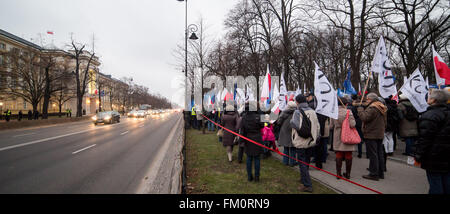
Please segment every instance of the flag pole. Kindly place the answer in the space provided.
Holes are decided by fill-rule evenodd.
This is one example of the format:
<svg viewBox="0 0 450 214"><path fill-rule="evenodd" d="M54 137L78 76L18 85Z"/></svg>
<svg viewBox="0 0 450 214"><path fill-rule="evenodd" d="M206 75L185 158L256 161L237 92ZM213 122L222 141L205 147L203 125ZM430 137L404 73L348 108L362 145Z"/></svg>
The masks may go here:
<svg viewBox="0 0 450 214"><path fill-rule="evenodd" d="M372 76L372 71L370 71L369 74L368 79L367 77L366 83L364 88L364 92L362 93L362 97L360 103L361 106L365 95L365 93L367 89L368 84L371 74Z"/></svg>

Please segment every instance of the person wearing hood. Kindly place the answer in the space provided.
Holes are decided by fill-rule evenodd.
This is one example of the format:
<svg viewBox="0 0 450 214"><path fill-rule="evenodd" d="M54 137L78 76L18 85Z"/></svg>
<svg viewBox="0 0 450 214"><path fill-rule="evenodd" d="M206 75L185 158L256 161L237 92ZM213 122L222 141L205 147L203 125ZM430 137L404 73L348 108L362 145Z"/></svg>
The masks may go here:
<svg viewBox="0 0 450 214"><path fill-rule="evenodd" d="M278 145L283 147L283 153L287 155L283 157L283 164L293 166L298 163L294 160L287 157L289 156L296 158L296 149L293 145L291 136L292 132L292 129L290 125L290 121L292 118L292 116L297 107L296 103L293 101L289 101L285 110L281 113L279 117L275 122L275 129Z"/></svg>
<svg viewBox="0 0 450 214"><path fill-rule="evenodd" d="M384 157L383 153L384 149L382 142L383 142L387 121L387 107L382 103L378 100L378 96L374 93L368 93L365 104L366 105L360 106L359 105L357 109L359 118L360 118L363 124L362 130L367 149L369 160L369 175L363 175L363 178L377 181L380 179L384 179Z"/></svg>
<svg viewBox="0 0 450 214"><path fill-rule="evenodd" d="M309 107L315 110L317 106L317 100L313 92L309 92L311 93L307 93L306 98L307 102Z"/></svg>

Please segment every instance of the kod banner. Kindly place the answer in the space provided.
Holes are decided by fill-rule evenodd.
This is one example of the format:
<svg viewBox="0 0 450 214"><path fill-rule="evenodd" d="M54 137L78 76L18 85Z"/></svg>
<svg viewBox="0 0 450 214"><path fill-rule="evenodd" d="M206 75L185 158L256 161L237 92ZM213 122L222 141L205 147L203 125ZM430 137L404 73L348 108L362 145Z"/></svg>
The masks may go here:
<svg viewBox="0 0 450 214"><path fill-rule="evenodd" d="M316 94L318 104L317 105L316 112L334 119L338 119L338 105L337 94L336 92L317 64L315 62L315 69L314 92L315 96Z"/></svg>

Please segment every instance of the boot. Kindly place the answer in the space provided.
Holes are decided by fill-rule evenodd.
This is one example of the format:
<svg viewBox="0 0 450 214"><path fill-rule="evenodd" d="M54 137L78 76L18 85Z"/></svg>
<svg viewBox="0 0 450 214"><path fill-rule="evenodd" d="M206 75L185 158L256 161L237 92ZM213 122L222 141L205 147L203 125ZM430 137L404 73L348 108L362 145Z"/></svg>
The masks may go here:
<svg viewBox="0 0 450 214"><path fill-rule="evenodd" d="M343 159L341 158L336 158L336 167L337 175L341 177L342 177L341 171ZM341 178L337 177L338 180Z"/></svg>
<svg viewBox="0 0 450 214"><path fill-rule="evenodd" d="M348 160L346 160L346 172L344 173L344 177L348 179L350 179L350 175L352 166L352 159Z"/></svg>
<svg viewBox="0 0 450 214"><path fill-rule="evenodd" d="M232 161L232 153L227 153L229 162L231 163Z"/></svg>

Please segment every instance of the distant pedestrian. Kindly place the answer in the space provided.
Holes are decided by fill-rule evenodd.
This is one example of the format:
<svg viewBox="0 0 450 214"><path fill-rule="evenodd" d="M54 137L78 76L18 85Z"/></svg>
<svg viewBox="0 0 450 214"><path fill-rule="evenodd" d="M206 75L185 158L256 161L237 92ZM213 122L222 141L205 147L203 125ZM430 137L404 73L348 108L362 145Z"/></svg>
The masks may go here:
<svg viewBox="0 0 450 214"><path fill-rule="evenodd" d="M346 164L346 171L343 175L345 178L350 179L350 177L352 166L352 152L356 150L356 145L351 145L343 143L341 140L342 125L345 119L348 111L349 117L349 122L350 128L354 128L356 126L356 122L354 117L352 111L348 109L345 105L352 103L347 99L349 98L341 97L342 103L340 102L337 104L339 105L338 110L338 120L333 119L331 123L331 127L334 128L333 139L333 144L334 150L336 154L336 169L337 175L343 177L341 172L342 166L344 159Z"/></svg>
<svg viewBox="0 0 450 214"><path fill-rule="evenodd" d="M384 148L382 144L384 137L384 133L386 128L387 118L387 107L378 100L378 96L374 93L369 93L365 103L357 108L359 118L361 118L363 125L363 129L362 129L365 141L370 162L369 163L369 175L364 175L363 178L374 180L384 179ZM359 106L359 103L355 104Z"/></svg>
<svg viewBox="0 0 450 214"><path fill-rule="evenodd" d="M450 108L448 103L449 97L449 93L443 90L433 90L428 98L428 104L430 105L420 118L418 124L419 136L415 146L415 158L421 167L426 170L426 173L429 184L429 194L450 194L450 113Z"/></svg>
<svg viewBox="0 0 450 214"><path fill-rule="evenodd" d="M399 97L400 99L398 107L399 117L400 121L399 122L399 134L404 140L406 145L405 148L405 152L402 154L408 156L413 156L413 145L417 139L418 133L418 129L417 125L418 125L419 114L415 108L403 93Z"/></svg>
<svg viewBox="0 0 450 214"><path fill-rule="evenodd" d="M281 112L280 116L275 122L275 136L278 137L277 141L279 146L283 146L283 153L288 156L283 156L283 164L286 165L294 166L294 164L298 164L296 160L286 157L289 156L296 158L296 149L292 143L292 129L290 125L290 121L292 118L292 116L297 107L296 103L293 101L289 101L285 110Z"/></svg>
<svg viewBox="0 0 450 214"><path fill-rule="evenodd" d="M245 110L242 117L242 135L254 141L258 142L262 142L261 128L263 127L263 123L261 123L260 114L254 111L250 111L250 107L249 103L246 103ZM259 182L260 178L260 156L263 152L263 148L249 141L245 141L245 152L247 156L247 169L248 181L252 181ZM255 173L253 178L252 168L254 162Z"/></svg>
<svg viewBox="0 0 450 214"><path fill-rule="evenodd" d="M34 113L34 120L38 120L39 118L39 111L36 110Z"/></svg>
<svg viewBox="0 0 450 214"><path fill-rule="evenodd" d="M18 121L21 121L23 117L23 114L21 110L20 110L18 114Z"/></svg>
<svg viewBox="0 0 450 214"><path fill-rule="evenodd" d="M299 160L303 162L299 165L302 187L300 187L300 192L313 192L312 184L311 179L309 173L309 165L310 161L312 154L313 148L316 144L318 140L320 133L320 126L315 112L308 104L305 96L300 94L295 97L296 102L298 106L296 111L295 111L291 120L292 132L292 143L297 149Z"/></svg>
<svg viewBox="0 0 450 214"><path fill-rule="evenodd" d="M32 120L33 118L33 114L31 110L30 111L29 109L28 113L27 117L28 115L28 120Z"/></svg>
<svg viewBox="0 0 450 214"><path fill-rule="evenodd" d="M11 112L8 108L4 113L5 113L5 118L6 122L9 122L11 117Z"/></svg>
<svg viewBox="0 0 450 214"><path fill-rule="evenodd" d="M238 123L239 116L238 115L234 110L233 105L228 105L230 106L226 106L221 123L222 126L234 132L236 132L236 130L240 127L237 127ZM235 143L235 135L225 130L223 130L223 135L222 142L224 147L226 147L227 152L228 160L231 164L232 160L232 155L233 147Z"/></svg>

